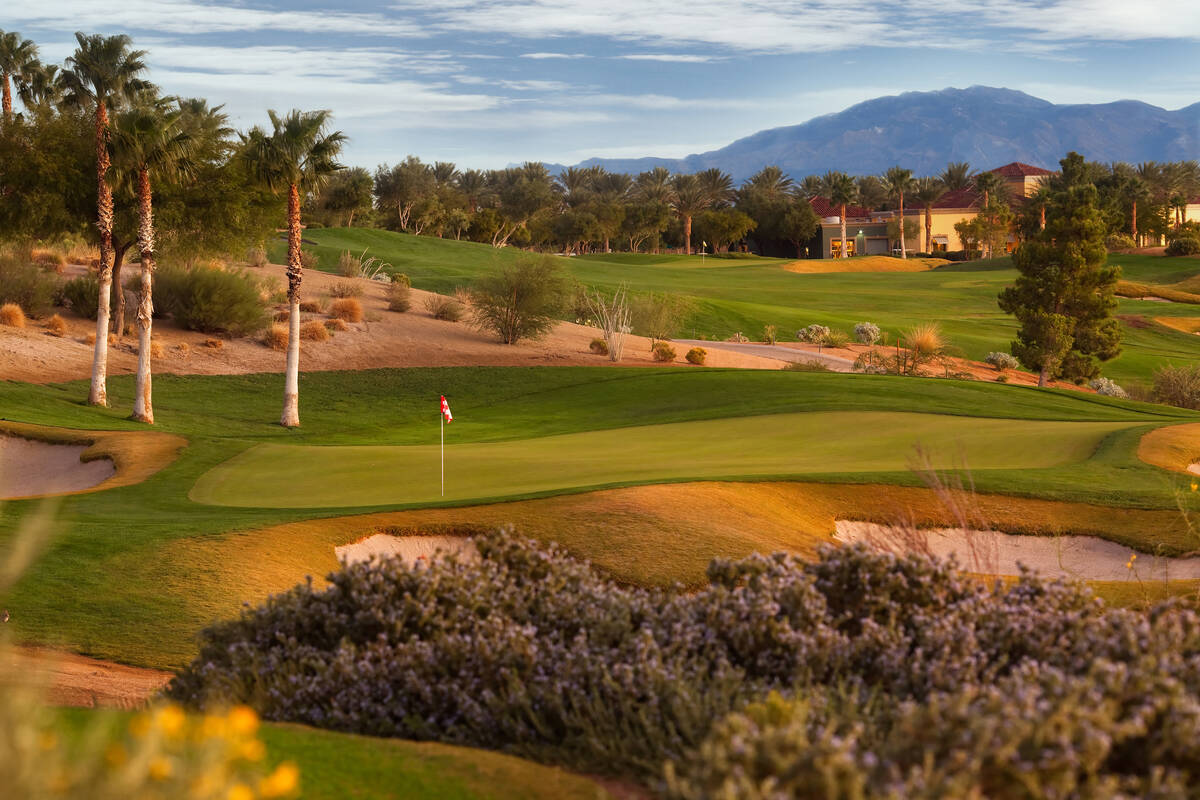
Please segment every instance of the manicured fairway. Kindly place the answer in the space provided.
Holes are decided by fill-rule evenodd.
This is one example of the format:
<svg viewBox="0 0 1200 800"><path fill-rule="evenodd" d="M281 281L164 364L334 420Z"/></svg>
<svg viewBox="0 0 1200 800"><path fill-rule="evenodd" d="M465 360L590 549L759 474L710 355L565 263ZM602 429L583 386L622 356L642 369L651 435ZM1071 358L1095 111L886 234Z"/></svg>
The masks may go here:
<svg viewBox="0 0 1200 800"><path fill-rule="evenodd" d="M1112 422L1041 422L910 413L866 412L818 412L768 415L623 428L512 441L453 444L447 447L448 481L445 500L481 500L600 486L701 478L774 477L902 471L914 464L919 446L935 468L1028 469L1055 467L1087 460L1104 436L1132 425ZM261 444L202 475L189 495L196 502L228 506L298 508L425 504L439 501L439 446L297 446Z"/></svg>

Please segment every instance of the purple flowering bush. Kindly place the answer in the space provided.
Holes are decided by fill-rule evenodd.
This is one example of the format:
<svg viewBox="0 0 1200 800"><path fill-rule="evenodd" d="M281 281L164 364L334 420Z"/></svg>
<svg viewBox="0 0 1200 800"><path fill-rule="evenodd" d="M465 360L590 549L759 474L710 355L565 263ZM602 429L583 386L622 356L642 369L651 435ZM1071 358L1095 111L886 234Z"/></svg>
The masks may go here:
<svg viewBox="0 0 1200 800"><path fill-rule="evenodd" d="M962 575L951 563L873 553L861 548L827 548L814 564L784 555L712 562L707 588L691 593L619 585L559 550L500 532L477 537L478 563L446 559L411 566L393 559L346 566L322 590L303 584L204 632L199 657L174 680L168 694L195 707L249 703L265 717L366 734L426 739L498 749L591 772L660 777L679 798L829 796L902 797L966 796L1031 797L1200 796L1174 791L1200 778L1200 663L1200 625L1191 611L1166 605L1149 613L1108 609L1080 586L1031 578L989 586Z"/></svg>

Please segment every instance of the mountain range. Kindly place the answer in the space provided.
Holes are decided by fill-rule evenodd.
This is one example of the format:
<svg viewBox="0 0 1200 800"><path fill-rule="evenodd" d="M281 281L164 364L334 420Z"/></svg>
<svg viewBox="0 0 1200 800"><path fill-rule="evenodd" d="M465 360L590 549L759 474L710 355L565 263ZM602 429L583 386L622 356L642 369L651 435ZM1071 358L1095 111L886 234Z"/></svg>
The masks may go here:
<svg viewBox="0 0 1200 800"><path fill-rule="evenodd" d="M968 161L975 169L986 169L1017 161L1054 169L1065 154L1073 150L1095 161L1168 161L1200 158L1200 102L1172 111L1130 99L1104 104L1057 104L1014 90L975 86L962 89L906 93L869 100L801 124L760 131L721 148L683 158L591 158L577 166L603 165L607 170L634 174L661 165L675 172L693 172L713 167L729 172L738 183L768 164L778 165L795 179L836 169L854 174L877 174L898 163L921 175L939 173L949 161ZM556 173L563 165L547 165Z"/></svg>

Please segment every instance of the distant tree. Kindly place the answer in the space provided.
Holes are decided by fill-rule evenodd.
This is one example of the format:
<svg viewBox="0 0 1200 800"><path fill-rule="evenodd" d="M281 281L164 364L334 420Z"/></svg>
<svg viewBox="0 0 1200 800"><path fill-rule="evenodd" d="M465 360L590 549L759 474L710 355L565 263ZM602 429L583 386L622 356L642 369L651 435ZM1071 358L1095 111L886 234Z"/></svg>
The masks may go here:
<svg viewBox="0 0 1200 800"><path fill-rule="evenodd" d="M708 199L709 208L723 208L729 205L734 196L732 179L730 175L716 168L710 168L697 173L696 177L703 191Z"/></svg>
<svg viewBox="0 0 1200 800"><path fill-rule="evenodd" d="M393 168L385 164L377 168L374 177L374 193L377 206L381 209L395 209L399 230L409 230L411 214L417 203L433 194L436 187L435 177L430 166L424 163L417 157L411 155Z"/></svg>
<svg viewBox="0 0 1200 800"><path fill-rule="evenodd" d="M816 175L808 175L801 181L796 190L797 194L809 199L822 196L822 189L823 183L821 177Z"/></svg>
<svg viewBox="0 0 1200 800"><path fill-rule="evenodd" d="M897 201L900 219L904 220L904 208L905 194L912 191L914 187L912 171L895 165L887 171L883 178L883 182L890 198ZM907 259L906 232L907 225L899 225L899 237L902 259Z"/></svg>
<svg viewBox="0 0 1200 800"><path fill-rule="evenodd" d="M461 172L456 181L458 190L464 195L466 211L469 215L473 215L479 208L487 187L487 174L480 170L467 170Z"/></svg>
<svg viewBox="0 0 1200 800"><path fill-rule="evenodd" d="M728 245L739 241L756 228L756 221L748 215L735 208L721 208L702 211L696 218L696 227L697 237L711 245L715 252L720 252Z"/></svg>
<svg viewBox="0 0 1200 800"><path fill-rule="evenodd" d="M869 210L880 210L886 206L890 197L890 193L886 183L877 176L867 175L854 179L857 186L857 204Z"/></svg>
<svg viewBox="0 0 1200 800"><path fill-rule="evenodd" d="M343 224L347 227L352 227L356 215L370 211L372 207L374 184L372 176L365 168L357 167L343 170L335 174L321 191L318 197L318 207L329 216L329 220L333 225Z"/></svg>
<svg viewBox="0 0 1200 800"><path fill-rule="evenodd" d="M521 256L512 264L503 267L478 279L470 289L471 303L475 324L484 329L494 331L505 344L514 344L523 339L540 337L550 330L565 308L567 292L567 282L558 260L550 256L535 257Z"/></svg>
<svg viewBox="0 0 1200 800"><path fill-rule="evenodd" d="M915 240L919 237L920 229L919 223L914 219L910 219L898 217L894 217L888 220L886 228L889 244L899 242L903 242L905 238Z"/></svg>
<svg viewBox="0 0 1200 800"><path fill-rule="evenodd" d="M5 32L0 29L0 108L3 114L3 121L7 124L13 119L12 80L24 85L32 69L39 67L37 46L31 40L25 39L16 32Z"/></svg>
<svg viewBox="0 0 1200 800"><path fill-rule="evenodd" d="M753 192L767 199L773 200L784 197L795 189L795 185L791 178L777 166L771 165L765 167L745 182L741 188L740 193Z"/></svg>
<svg viewBox="0 0 1200 800"><path fill-rule="evenodd" d="M632 202L626 207L620 230L622 237L628 241L630 252L638 252L647 241L657 241L658 237L666 230L670 222L670 208L665 202L651 201Z"/></svg>
<svg viewBox="0 0 1200 800"><path fill-rule="evenodd" d="M812 238L819 227L820 221L810 203L804 199L797 199L787 203L783 214L779 220L777 230L780 237L796 246L797 258L804 257L804 247Z"/></svg>
<svg viewBox="0 0 1200 800"><path fill-rule="evenodd" d="M139 77L145 70L144 51L130 49L132 39L123 35L106 37L76 33L77 49L67 61L63 75L64 101L69 107L92 109L94 116L97 192L97 226L100 240L99 293L96 336L88 404L106 406L107 340L110 312L113 260L113 200L108 178L110 163L108 140L110 131L109 111L149 90L152 85Z"/></svg>
<svg viewBox="0 0 1200 800"><path fill-rule="evenodd" d="M54 108L61 105L63 98L63 86L60 69L55 65L36 62L29 65L17 81L18 94L27 111L40 107L44 109Z"/></svg>
<svg viewBox="0 0 1200 800"><path fill-rule="evenodd" d="M300 294L303 271L300 255L301 245L301 191L317 192L332 175L344 167L336 160L346 139L341 132L326 132L331 113L324 110L305 112L294 109L282 118L271 109L269 116L272 126L271 133L256 125L245 135L243 156L258 180L274 193L287 192L288 265L289 332L283 410L280 423L285 427L299 427L298 382L300 319Z"/></svg>
<svg viewBox="0 0 1200 800"><path fill-rule="evenodd" d="M591 197L593 174L589 169L577 167L567 167L554 178L554 189L561 199L563 208L573 208L584 203Z"/></svg>
<svg viewBox="0 0 1200 800"><path fill-rule="evenodd" d="M947 192L946 186L939 178L929 177L923 177L916 180L913 195L914 199L921 204L924 210L925 234L925 252L932 252L932 208Z"/></svg>
<svg viewBox="0 0 1200 800"><path fill-rule="evenodd" d="M544 165L538 162L527 162L522 166L489 172L489 194L494 201L499 223L490 241L495 248L504 247L536 215L554 206L555 198L552 179Z"/></svg>
<svg viewBox="0 0 1200 800"><path fill-rule="evenodd" d="M1039 373L1039 387L1052 378L1064 377L1080 383L1099 374L1098 362L1115 358L1120 352L1121 329L1112 314L1116 307L1114 292L1121 269L1106 265L1105 228L1096 206L1097 191L1087 180L1081 155L1072 153L1062 160L1061 186L1054 191L1047 212L1047 228L1019 246L1013 257L1019 275L1015 284L999 293L999 308L1015 316L1020 324L1017 340L1012 343L1012 352L1026 367Z"/></svg>
<svg viewBox="0 0 1200 800"><path fill-rule="evenodd" d="M1005 200L1004 194L1006 190L1005 180L997 173L988 171L975 175L972 184L975 190L982 195L984 208L991 205L993 200Z"/></svg>
<svg viewBox="0 0 1200 800"><path fill-rule="evenodd" d="M634 198L642 202L672 205L674 198L671 173L665 167L655 167L654 169L641 173L636 177L632 191Z"/></svg>
<svg viewBox="0 0 1200 800"><path fill-rule="evenodd" d="M847 258L847 231L846 208L857 200L857 187L853 179L844 173L836 171L829 171L822 178L821 196L839 208L839 213L842 244L840 254L841 258Z"/></svg>
<svg viewBox="0 0 1200 800"><path fill-rule="evenodd" d="M696 175L686 174L675 175L672 182L673 204L676 213L683 222L683 237L685 253L690 255L692 251L692 229L693 217L709 207L711 203L709 190L704 186Z"/></svg>
<svg viewBox="0 0 1200 800"><path fill-rule="evenodd" d="M957 191L970 188L974 174L967 162L949 162L939 177L941 181L948 191Z"/></svg>

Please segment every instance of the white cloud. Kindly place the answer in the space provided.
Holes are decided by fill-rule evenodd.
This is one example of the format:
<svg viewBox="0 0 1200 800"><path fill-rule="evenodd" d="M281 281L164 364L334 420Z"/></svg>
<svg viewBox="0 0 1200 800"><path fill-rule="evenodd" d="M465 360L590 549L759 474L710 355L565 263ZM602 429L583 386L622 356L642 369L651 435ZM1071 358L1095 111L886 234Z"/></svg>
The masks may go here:
<svg viewBox="0 0 1200 800"><path fill-rule="evenodd" d="M520 53L520 58L539 60L556 59L572 59L589 58L589 55L581 53L536 52Z"/></svg>
<svg viewBox="0 0 1200 800"><path fill-rule="evenodd" d="M630 54L618 56L616 58L625 60L670 62L683 63L705 63L714 61L723 60L719 57L711 55L665 54L645 53L647 54Z"/></svg>

